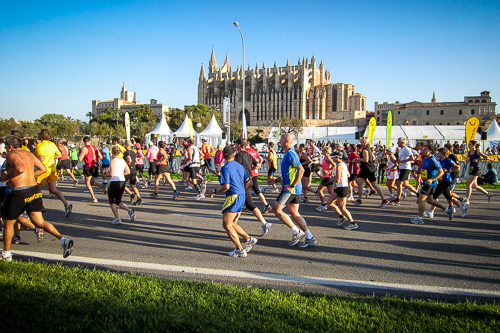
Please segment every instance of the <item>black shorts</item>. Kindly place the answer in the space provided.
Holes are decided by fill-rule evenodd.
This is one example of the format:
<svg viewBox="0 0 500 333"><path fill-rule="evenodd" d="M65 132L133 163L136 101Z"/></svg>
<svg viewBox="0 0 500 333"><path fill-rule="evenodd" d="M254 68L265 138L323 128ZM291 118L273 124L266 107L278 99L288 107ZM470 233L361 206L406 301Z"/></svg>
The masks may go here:
<svg viewBox="0 0 500 333"><path fill-rule="evenodd" d="M261 192L258 183L258 176L253 176L252 179L252 185L251 187L256 195L259 195Z"/></svg>
<svg viewBox="0 0 500 333"><path fill-rule="evenodd" d="M212 165L212 160L211 158L209 159L204 159L205 163L206 168L207 167L210 167L211 169Z"/></svg>
<svg viewBox="0 0 500 333"><path fill-rule="evenodd" d="M366 179L364 180L368 179L370 183L376 182L376 180L377 180L374 172L370 172L366 170L361 170L357 178Z"/></svg>
<svg viewBox="0 0 500 333"><path fill-rule="evenodd" d="M124 181L110 181L108 189L108 195L109 205L113 204L118 205L121 203L123 194L125 189L125 186L126 182Z"/></svg>
<svg viewBox="0 0 500 333"><path fill-rule="evenodd" d="M309 166L305 167L304 168L304 172L303 177L309 178L311 174L311 170Z"/></svg>
<svg viewBox="0 0 500 333"><path fill-rule="evenodd" d="M60 160L57 166L57 170L61 170L62 169L64 170L69 169L71 168L71 164L69 159L65 159L67 160Z"/></svg>
<svg viewBox="0 0 500 333"><path fill-rule="evenodd" d="M349 195L349 187L338 187L334 189L334 191L337 195L337 197L341 198L348 197Z"/></svg>
<svg viewBox="0 0 500 333"><path fill-rule="evenodd" d="M353 181L356 181L358 176L358 174L350 174L349 178L348 176L348 180L349 182Z"/></svg>
<svg viewBox="0 0 500 333"><path fill-rule="evenodd" d="M439 198L439 197L442 193L447 200L451 200L452 198L450 188L450 182L442 181L438 183L438 184L435 188L433 195L434 200L435 199Z"/></svg>
<svg viewBox="0 0 500 333"><path fill-rule="evenodd" d="M408 180L412 170L410 169L399 169L399 176L398 180L401 181L406 181Z"/></svg>
<svg viewBox="0 0 500 333"><path fill-rule="evenodd" d="M425 184L423 184L419 192L420 194L428 196L433 195L435 189L436 188L429 185Z"/></svg>
<svg viewBox="0 0 500 333"><path fill-rule="evenodd" d="M28 214L31 212L45 212L45 209L43 205L42 194L38 186L36 185L27 188L18 190L14 190L6 195L4 207L5 218L8 220L16 220L25 210Z"/></svg>
<svg viewBox="0 0 500 333"><path fill-rule="evenodd" d="M300 202L300 195L290 193L282 190L276 200L279 204L283 205L292 204L299 204Z"/></svg>
<svg viewBox="0 0 500 333"><path fill-rule="evenodd" d="M150 176L156 174L157 161L152 161L154 162L149 162L149 174Z"/></svg>
<svg viewBox="0 0 500 333"><path fill-rule="evenodd" d="M109 164L101 164L101 168L109 168Z"/></svg>
<svg viewBox="0 0 500 333"><path fill-rule="evenodd" d="M469 167L469 176L475 176L480 177L482 175L481 170L481 168L479 167Z"/></svg>
<svg viewBox="0 0 500 333"><path fill-rule="evenodd" d="M130 184L135 186L137 183L137 173L135 172L136 173L131 173L127 175L125 175L125 182L129 182Z"/></svg>
<svg viewBox="0 0 500 333"><path fill-rule="evenodd" d="M253 212L256 208L257 208L253 202L252 196L251 193L251 187L250 187L245 190L245 205L247 208L248 209Z"/></svg>
<svg viewBox="0 0 500 333"><path fill-rule="evenodd" d="M275 166L269 166L268 173L268 177L270 176L274 176L275 171L276 173L276 168L273 167Z"/></svg>
<svg viewBox="0 0 500 333"><path fill-rule="evenodd" d="M315 173L321 170L321 168L320 164L313 163L311 166L311 173Z"/></svg>
<svg viewBox="0 0 500 333"><path fill-rule="evenodd" d="M79 161L77 160L71 160L71 165L73 168L76 167Z"/></svg>
<svg viewBox="0 0 500 333"><path fill-rule="evenodd" d="M136 164L136 168L138 172L142 174L144 171L144 164L138 165L140 164Z"/></svg>
<svg viewBox="0 0 500 333"><path fill-rule="evenodd" d="M0 217L4 219L5 219L4 209L5 205L4 206L4 201L6 197L8 189L8 186L1 186L0 189Z"/></svg>
<svg viewBox="0 0 500 333"><path fill-rule="evenodd" d="M333 180L334 179L330 177L326 177L324 178L323 178L320 184L321 185L326 187L327 186L333 185L334 184Z"/></svg>
<svg viewBox="0 0 500 333"><path fill-rule="evenodd" d="M199 166L193 167L194 166L189 166L187 170L184 171L188 171L191 179L193 179L193 180L197 178L197 174L198 174L200 168Z"/></svg>
<svg viewBox="0 0 500 333"><path fill-rule="evenodd" d="M171 169L169 165L167 164L160 164L162 165L157 165L156 170L156 175L159 175L165 173L171 173Z"/></svg>
<svg viewBox="0 0 500 333"><path fill-rule="evenodd" d="M83 170L85 176L88 177L98 177L99 173L98 167L89 167L85 166Z"/></svg>

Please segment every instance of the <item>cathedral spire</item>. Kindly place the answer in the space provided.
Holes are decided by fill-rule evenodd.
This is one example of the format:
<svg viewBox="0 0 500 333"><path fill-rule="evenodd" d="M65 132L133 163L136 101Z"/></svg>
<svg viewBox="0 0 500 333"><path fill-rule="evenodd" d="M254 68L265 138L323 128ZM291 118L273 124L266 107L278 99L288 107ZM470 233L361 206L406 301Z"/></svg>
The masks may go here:
<svg viewBox="0 0 500 333"><path fill-rule="evenodd" d="M199 80L202 81L206 79L206 77L204 67L204 63L202 63L201 67Z"/></svg>
<svg viewBox="0 0 500 333"><path fill-rule="evenodd" d="M434 93L433 91L433 96L431 102L432 103L436 103L435 91Z"/></svg>
<svg viewBox="0 0 500 333"><path fill-rule="evenodd" d="M213 48L212 50L211 57L209 63L209 73L215 73L217 70L217 63L215 55L215 52Z"/></svg>

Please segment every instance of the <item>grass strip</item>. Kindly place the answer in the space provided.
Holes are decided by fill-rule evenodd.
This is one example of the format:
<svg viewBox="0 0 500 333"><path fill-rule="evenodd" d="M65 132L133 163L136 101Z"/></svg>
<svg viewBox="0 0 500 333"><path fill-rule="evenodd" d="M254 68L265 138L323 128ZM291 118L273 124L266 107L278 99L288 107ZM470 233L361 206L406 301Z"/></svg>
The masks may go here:
<svg viewBox="0 0 500 333"><path fill-rule="evenodd" d="M119 332L123 331L134 332L381 332L500 332L500 308L497 304L457 303L417 300L406 300L389 297L338 297L319 294L287 292L269 289L249 288L223 284L164 280L157 278L82 268L29 262L14 261L9 263L0 261L0 305L4 312L1 325L6 330L17 328L28 332Z"/></svg>

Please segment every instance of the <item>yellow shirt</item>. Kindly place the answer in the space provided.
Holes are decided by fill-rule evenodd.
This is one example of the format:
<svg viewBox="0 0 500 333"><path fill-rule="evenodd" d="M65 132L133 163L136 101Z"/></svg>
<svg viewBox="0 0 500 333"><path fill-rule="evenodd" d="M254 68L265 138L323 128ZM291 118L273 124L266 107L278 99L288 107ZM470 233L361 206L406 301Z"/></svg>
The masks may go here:
<svg viewBox="0 0 500 333"><path fill-rule="evenodd" d="M48 172L56 172L55 157L57 155L61 155L61 153L57 147L53 142L47 140L43 140L43 141L36 145L35 155L38 157L42 155L45 157L42 163L46 166Z"/></svg>
<svg viewBox="0 0 500 333"><path fill-rule="evenodd" d="M277 156L276 152L272 149L269 150L268 159L270 159L271 160L273 164L272 165L275 169L277 166Z"/></svg>
<svg viewBox="0 0 500 333"><path fill-rule="evenodd" d="M30 152L29 148L27 146L23 145L22 144L22 149L26 151Z"/></svg>
<svg viewBox="0 0 500 333"><path fill-rule="evenodd" d="M119 144L114 144L116 145L111 146L110 153L111 157L110 155L110 161L113 158L112 153L112 149L114 146L118 146L120 148L121 152L118 156L118 158L123 158L123 153L127 151L126 150L123 146Z"/></svg>

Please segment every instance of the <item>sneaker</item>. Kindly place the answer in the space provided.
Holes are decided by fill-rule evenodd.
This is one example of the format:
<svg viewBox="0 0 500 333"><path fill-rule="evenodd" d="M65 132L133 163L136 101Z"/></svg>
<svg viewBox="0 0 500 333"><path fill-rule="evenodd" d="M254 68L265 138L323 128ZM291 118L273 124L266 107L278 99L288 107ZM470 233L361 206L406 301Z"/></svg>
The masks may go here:
<svg viewBox="0 0 500 333"><path fill-rule="evenodd" d="M74 182L74 186L78 185L78 181L75 177Z"/></svg>
<svg viewBox="0 0 500 333"><path fill-rule="evenodd" d="M454 216L454 207L449 206L444 212L448 215L450 221L451 220L452 220Z"/></svg>
<svg viewBox="0 0 500 333"><path fill-rule="evenodd" d="M370 196L377 193L375 190L371 190L369 193L369 197Z"/></svg>
<svg viewBox="0 0 500 333"><path fill-rule="evenodd" d="M136 214L133 208L129 208L127 211L132 222L133 221L134 221L136 217Z"/></svg>
<svg viewBox="0 0 500 333"><path fill-rule="evenodd" d="M396 199L395 195L393 194L392 193L388 199L390 202Z"/></svg>
<svg viewBox="0 0 500 333"><path fill-rule="evenodd" d="M54 195L52 192L49 192L48 199L51 199Z"/></svg>
<svg viewBox="0 0 500 333"><path fill-rule="evenodd" d="M198 194L195 198L195 200L200 200L205 198L205 195L202 193Z"/></svg>
<svg viewBox="0 0 500 333"><path fill-rule="evenodd" d="M250 252L253 247L258 241L256 238L252 237L250 237L248 241L245 242L245 250L247 253Z"/></svg>
<svg viewBox="0 0 500 333"><path fill-rule="evenodd" d="M407 196L407 191L405 190L403 190L401 194L401 199L404 200Z"/></svg>
<svg viewBox="0 0 500 333"><path fill-rule="evenodd" d="M179 190L175 190L173 197L173 200L176 200L180 192Z"/></svg>
<svg viewBox="0 0 500 333"><path fill-rule="evenodd" d="M420 217L416 217L418 218L410 219L410 223L411 222L414 224L420 225L424 224L423 218Z"/></svg>
<svg viewBox="0 0 500 333"><path fill-rule="evenodd" d="M463 197L462 197L458 200L462 203L460 204L466 204L467 202L467 198Z"/></svg>
<svg viewBox="0 0 500 333"><path fill-rule="evenodd" d="M263 187L259 187L259 190L263 195L264 193L266 190L267 189Z"/></svg>
<svg viewBox="0 0 500 333"><path fill-rule="evenodd" d="M294 234L291 241L287 244L290 246L294 246L295 245L304 238L305 238L305 234L301 229L300 232L298 234Z"/></svg>
<svg viewBox="0 0 500 333"><path fill-rule="evenodd" d="M305 248L309 246L313 246L318 244L317 240L313 237L310 239L305 238L302 242L298 243L298 247Z"/></svg>
<svg viewBox="0 0 500 333"><path fill-rule="evenodd" d="M146 183L141 187L144 189L148 188L148 184Z"/></svg>
<svg viewBox="0 0 500 333"><path fill-rule="evenodd" d="M407 195L415 197L416 196L418 195L416 194L415 193L411 191L407 191Z"/></svg>
<svg viewBox="0 0 500 333"><path fill-rule="evenodd" d="M154 193L150 193L150 195L151 197L156 199L159 198L159 195Z"/></svg>
<svg viewBox="0 0 500 333"><path fill-rule="evenodd" d="M267 235L272 225L271 223L267 222L266 223L261 225L262 227L262 232L260 236L263 237Z"/></svg>
<svg viewBox="0 0 500 333"><path fill-rule="evenodd" d="M92 198L94 199L91 199L89 203L98 203L98 200L96 198Z"/></svg>
<svg viewBox="0 0 500 333"><path fill-rule="evenodd" d="M492 192L488 192L487 198L488 202L489 204L493 195L493 193Z"/></svg>
<svg viewBox="0 0 500 333"><path fill-rule="evenodd" d="M193 187L189 186L184 189L187 191L189 191L193 189Z"/></svg>
<svg viewBox="0 0 500 333"><path fill-rule="evenodd" d="M142 205L142 198L138 198L138 200L133 204L138 206L141 205Z"/></svg>
<svg viewBox="0 0 500 333"><path fill-rule="evenodd" d="M354 201L353 204L357 206L362 206L362 200L360 199L358 199Z"/></svg>
<svg viewBox="0 0 500 333"><path fill-rule="evenodd" d="M0 252L0 261L5 261L9 262L12 261L12 254L8 256L4 253L7 252L3 250L1 251Z"/></svg>
<svg viewBox="0 0 500 333"><path fill-rule="evenodd" d="M132 203L136 198L135 192L134 194L133 192L130 196L130 203Z"/></svg>
<svg viewBox="0 0 500 333"><path fill-rule="evenodd" d="M396 199L394 199L390 201L391 204L396 206L400 206L400 201Z"/></svg>
<svg viewBox="0 0 500 333"><path fill-rule="evenodd" d="M343 228L346 230L353 230L358 229L358 225L355 223L351 223L347 226Z"/></svg>
<svg viewBox="0 0 500 333"><path fill-rule="evenodd" d="M13 244L20 244L21 242L21 237L19 236L13 236L12 243Z"/></svg>
<svg viewBox="0 0 500 333"><path fill-rule="evenodd" d="M250 210L245 206L246 207L242 209L242 212L247 212Z"/></svg>
<svg viewBox="0 0 500 333"><path fill-rule="evenodd" d="M430 210L428 210L424 212L424 217L426 218L430 218L431 220L434 216L434 211Z"/></svg>
<svg viewBox="0 0 500 333"><path fill-rule="evenodd" d="M35 228L34 232L36 236L37 240L38 244L39 243L43 240L44 236L44 230L40 228Z"/></svg>
<svg viewBox="0 0 500 333"><path fill-rule="evenodd" d="M341 216L343 217L340 217L339 221L337 222L337 226L339 226L343 225L344 222L348 220L347 219L345 216Z"/></svg>
<svg viewBox="0 0 500 333"><path fill-rule="evenodd" d="M269 204L265 206L264 209L263 213L262 214L264 215L268 213L272 210L272 206Z"/></svg>
<svg viewBox="0 0 500 333"><path fill-rule="evenodd" d="M236 249L228 253L230 255L228 256L237 257L247 257L247 253L245 249L240 250Z"/></svg>
<svg viewBox="0 0 500 333"><path fill-rule="evenodd" d="M355 200L353 195L349 195L346 200L349 201L354 201Z"/></svg>
<svg viewBox="0 0 500 333"><path fill-rule="evenodd" d="M102 189L105 196L106 195L108 194L108 190L107 185L103 183L102 185Z"/></svg>
<svg viewBox="0 0 500 333"><path fill-rule="evenodd" d="M321 200L319 193L315 193L316 197L318 201L322 201Z"/></svg>
<svg viewBox="0 0 500 333"><path fill-rule="evenodd" d="M380 208L384 208L389 204L389 200L385 199L380 203L382 204L378 207Z"/></svg>
<svg viewBox="0 0 500 333"><path fill-rule="evenodd" d="M466 217L468 206L469 205L463 204L460 208L461 215L462 217Z"/></svg>
<svg viewBox="0 0 500 333"><path fill-rule="evenodd" d="M368 193L371 191L367 188L363 188L363 194L365 195L365 199L368 195Z"/></svg>
<svg viewBox="0 0 500 333"><path fill-rule="evenodd" d="M68 203L67 204L65 207L65 217L69 217L71 215L72 211L72 204Z"/></svg>
<svg viewBox="0 0 500 333"><path fill-rule="evenodd" d="M67 238L62 246L63 248L63 258L67 258L72 253L73 249L73 240L68 239Z"/></svg>
<svg viewBox="0 0 500 333"><path fill-rule="evenodd" d="M204 185L201 185L200 190L201 188L202 194L204 194L206 193L206 185L202 184Z"/></svg>
<svg viewBox="0 0 500 333"><path fill-rule="evenodd" d="M308 197L305 197L301 199L300 202L301 203L308 203L309 201Z"/></svg>
<svg viewBox="0 0 500 333"><path fill-rule="evenodd" d="M115 218L111 223L111 224L116 225L121 225L122 223L120 218Z"/></svg>
<svg viewBox="0 0 500 333"><path fill-rule="evenodd" d="M321 205L315 209L318 211L323 211L328 209L326 205Z"/></svg>

